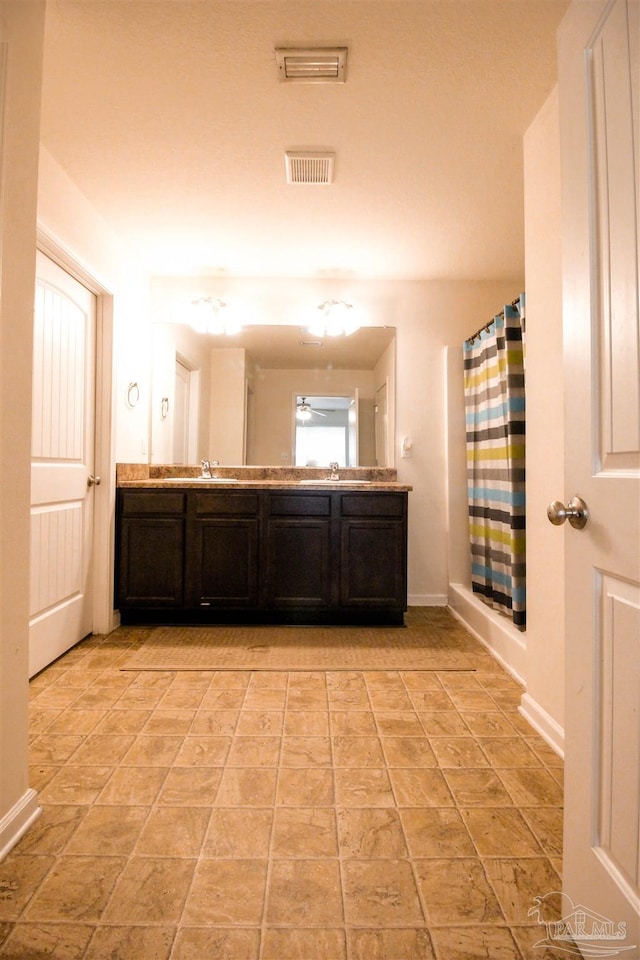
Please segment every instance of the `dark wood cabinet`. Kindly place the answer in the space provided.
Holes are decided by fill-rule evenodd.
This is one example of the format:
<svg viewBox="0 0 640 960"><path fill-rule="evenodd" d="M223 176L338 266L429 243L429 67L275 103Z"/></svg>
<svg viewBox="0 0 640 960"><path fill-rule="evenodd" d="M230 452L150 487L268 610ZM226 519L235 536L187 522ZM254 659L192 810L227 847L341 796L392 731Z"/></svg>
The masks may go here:
<svg viewBox="0 0 640 960"><path fill-rule="evenodd" d="M240 608L255 607L258 602L258 549L259 505L257 492L249 492L195 491L190 498L187 531L188 548L186 554L187 606L201 609L221 607Z"/></svg>
<svg viewBox="0 0 640 960"><path fill-rule="evenodd" d="M127 491L127 496L120 499L119 520L117 535L118 548L117 585L118 604L123 607L181 608L184 602L185 494L181 492L147 491Z"/></svg>
<svg viewBox="0 0 640 960"><path fill-rule="evenodd" d="M332 494L269 493L265 494L263 600L266 608L314 608L324 611L331 606L333 598L332 583L331 529L332 523Z"/></svg>
<svg viewBox="0 0 640 960"><path fill-rule="evenodd" d="M385 622L401 623L406 606L407 494L403 491L376 492L280 489L207 490L119 489L117 500L117 601L123 623L253 622L292 622L307 623Z"/></svg>

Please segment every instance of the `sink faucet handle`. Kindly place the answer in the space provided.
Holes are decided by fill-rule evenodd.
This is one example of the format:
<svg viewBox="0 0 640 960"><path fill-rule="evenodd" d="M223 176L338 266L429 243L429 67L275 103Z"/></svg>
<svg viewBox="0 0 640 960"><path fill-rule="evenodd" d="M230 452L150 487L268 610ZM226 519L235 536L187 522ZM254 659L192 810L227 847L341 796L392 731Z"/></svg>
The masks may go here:
<svg viewBox="0 0 640 960"><path fill-rule="evenodd" d="M329 463L330 475L330 479L338 479L339 477L338 472L339 468L339 464L336 460Z"/></svg>
<svg viewBox="0 0 640 960"><path fill-rule="evenodd" d="M204 458L201 462L201 476L204 478L210 478L211 476L210 466L210 461Z"/></svg>

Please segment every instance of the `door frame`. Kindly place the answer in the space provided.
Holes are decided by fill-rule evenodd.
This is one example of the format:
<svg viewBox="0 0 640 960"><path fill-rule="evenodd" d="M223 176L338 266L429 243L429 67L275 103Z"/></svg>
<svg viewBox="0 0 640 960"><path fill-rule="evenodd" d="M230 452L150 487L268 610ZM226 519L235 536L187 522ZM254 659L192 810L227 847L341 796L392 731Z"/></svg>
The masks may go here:
<svg viewBox="0 0 640 960"><path fill-rule="evenodd" d="M113 407L113 293L69 251L43 227L38 223L36 241L37 249L64 270L96 296L95 381L95 415L94 464L95 474L101 477L101 484L94 487L94 510L92 562L93 566L92 605L93 633L106 635L118 625L119 618L114 608L114 584L115 550L112 520L115 508L115 471L114 467L115 447Z"/></svg>

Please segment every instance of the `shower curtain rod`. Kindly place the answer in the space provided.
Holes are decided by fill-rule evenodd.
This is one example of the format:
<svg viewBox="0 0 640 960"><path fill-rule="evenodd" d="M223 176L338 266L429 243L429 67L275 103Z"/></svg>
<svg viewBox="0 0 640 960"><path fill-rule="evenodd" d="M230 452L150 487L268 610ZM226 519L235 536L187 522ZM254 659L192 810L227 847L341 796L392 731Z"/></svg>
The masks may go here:
<svg viewBox="0 0 640 960"><path fill-rule="evenodd" d="M496 317L500 317L504 318L504 310L502 310L492 318L493 319L480 328L471 336L466 339L466 342L471 344L484 332L489 330ZM510 303L513 308L514 308L520 304L520 297L518 297Z"/></svg>

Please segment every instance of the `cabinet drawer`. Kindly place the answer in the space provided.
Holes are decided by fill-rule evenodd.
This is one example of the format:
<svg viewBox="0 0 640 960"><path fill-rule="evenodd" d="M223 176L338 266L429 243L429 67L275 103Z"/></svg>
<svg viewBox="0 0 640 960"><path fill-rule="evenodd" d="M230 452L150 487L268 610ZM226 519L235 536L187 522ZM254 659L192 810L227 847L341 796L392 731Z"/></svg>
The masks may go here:
<svg viewBox="0 0 640 960"><path fill-rule="evenodd" d="M159 488L150 490L130 490L122 493L121 506L123 516L140 515L173 515L185 513L185 492L165 491Z"/></svg>
<svg viewBox="0 0 640 960"><path fill-rule="evenodd" d="M272 516L300 516L304 517L315 516L331 516L331 494L318 495L292 494L273 494L269 497L268 506L268 513Z"/></svg>
<svg viewBox="0 0 640 960"><path fill-rule="evenodd" d="M195 495L195 512L198 517L209 516L256 516L258 512L258 494L254 492L233 493L210 491L198 491Z"/></svg>
<svg viewBox="0 0 640 960"><path fill-rule="evenodd" d="M403 518L405 509L405 498L403 494L389 493L376 494L362 493L355 494L343 494L341 498L341 515L347 517L386 517Z"/></svg>

